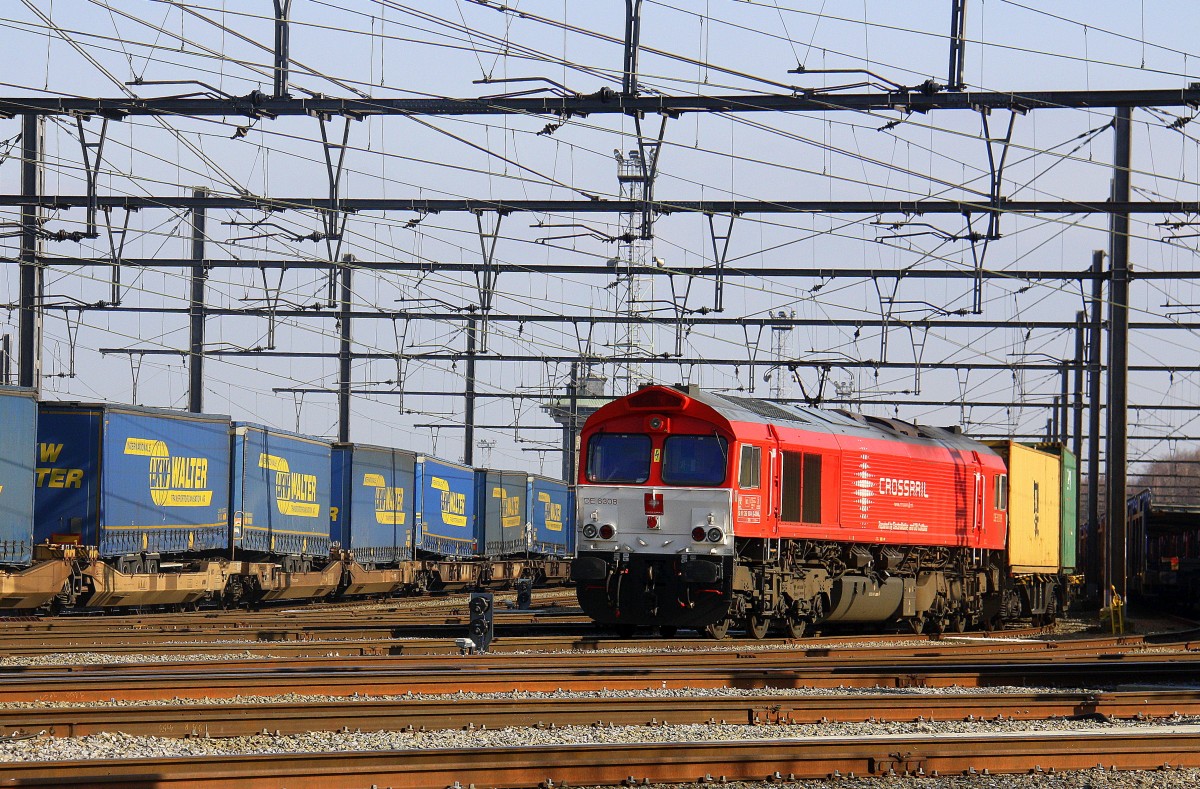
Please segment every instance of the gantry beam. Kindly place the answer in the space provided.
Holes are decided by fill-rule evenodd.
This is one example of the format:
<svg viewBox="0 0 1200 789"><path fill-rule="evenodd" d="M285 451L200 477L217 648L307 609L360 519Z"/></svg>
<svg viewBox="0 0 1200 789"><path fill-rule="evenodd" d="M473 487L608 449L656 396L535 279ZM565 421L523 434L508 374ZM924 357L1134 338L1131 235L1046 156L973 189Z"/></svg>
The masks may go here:
<svg viewBox="0 0 1200 789"><path fill-rule="evenodd" d="M1062 331L1075 329L1075 321L1025 321L960 318L906 318L902 316L850 318L783 318L767 316L727 317L698 314L681 318L670 315L659 317L639 317L631 320L643 325L672 326L682 323L693 326L893 328L910 328L927 330L975 328L980 329L1018 328ZM608 325L631 322L628 316L604 315L570 315L543 313L514 314L489 313L489 323ZM325 319L339 317L344 313L315 305L311 308L205 308L205 314L212 317L228 316ZM363 309L348 312L349 317L356 319L395 320L426 320L467 323L474 318L471 310L453 311L404 310L396 311ZM42 307L46 311L66 313L87 312L109 312L167 314L189 314L189 307L132 307L103 304L84 305L73 302L66 304L49 304ZM1130 330L1147 331L1200 331L1200 321L1130 322ZM1179 366L1159 365L1143 369L1182 370Z"/></svg>
<svg viewBox="0 0 1200 789"><path fill-rule="evenodd" d="M359 360L403 360L458 362L473 359L478 362L563 364L570 363L695 366L700 365L757 368L826 368L884 370L948 370L1035 371L1062 372L1062 363L1012 362L891 362L874 360L825 358L797 359L760 359L703 357L643 356L601 356L521 354L499 355L450 351L411 353L355 352L352 357ZM227 349L208 350L207 357L238 357L312 359L338 359L338 352L310 351L282 351L266 349ZM160 356L179 356L187 353L178 349L162 348L108 348L99 348L101 354ZM1200 365L1179 365L1166 368L1156 365L1130 365L1130 371L1154 372L1199 373Z"/></svg>
<svg viewBox="0 0 1200 789"><path fill-rule="evenodd" d="M1108 278L1108 272L1078 271L1045 268L1033 269L1002 269L930 268L788 267L759 267L747 268L707 266L657 266L648 264L634 267L640 276L690 277L712 277L719 273L726 277L774 278L935 279L982 279L1037 281L1081 282ZM466 272L477 273L488 270L489 264L481 262L446 261L368 261L359 259L349 265L361 271L406 271L424 273ZM199 261L206 269L274 268L329 270L329 261L283 258L269 259L206 259ZM592 275L613 275L615 267L605 264L511 263L506 264L505 273ZM133 268L190 268L198 261L182 258L136 258L123 257L118 264ZM44 265L60 267L77 266L114 266L112 258L90 258L67 256L41 255L37 260ZM1132 270L1128 272L1129 280L1179 280L1200 279L1200 270L1161 271L1149 270Z"/></svg>
<svg viewBox="0 0 1200 789"><path fill-rule="evenodd" d="M925 113L934 110L984 110L1085 109L1131 107L1180 107L1200 104L1200 87L1158 90L1076 90L1013 92L945 92L930 82L913 89L866 93L829 93L799 88L791 95L740 94L711 96L625 95L607 88L585 95L532 97L426 98L393 98L271 97L257 90L240 97L76 98L35 96L0 97L0 114L13 115L27 113L43 115L96 115L117 119L132 116L243 116L252 118L335 115L362 117L381 115L466 116L510 114L567 117L600 114L661 114L671 116L700 112L744 113L774 111L820 113L835 111Z"/></svg>
<svg viewBox="0 0 1200 789"><path fill-rule="evenodd" d="M32 205L53 209L88 208L136 210L156 208L179 210L206 209L256 209L266 211L301 210L339 210L351 213L370 211L428 214L472 212L581 214L614 214L640 212L645 207L659 214L686 213L734 215L755 214L898 214L909 216L936 214L1010 213L1015 214L1195 214L1200 213L1200 201L1028 200L1000 200L993 204L982 196L979 200L758 200L731 201L723 200L655 200L651 202L601 199L573 200L370 198L338 198L302 196L269 198L250 195L220 194L209 192L207 196L43 195L0 194L0 206L22 207Z"/></svg>

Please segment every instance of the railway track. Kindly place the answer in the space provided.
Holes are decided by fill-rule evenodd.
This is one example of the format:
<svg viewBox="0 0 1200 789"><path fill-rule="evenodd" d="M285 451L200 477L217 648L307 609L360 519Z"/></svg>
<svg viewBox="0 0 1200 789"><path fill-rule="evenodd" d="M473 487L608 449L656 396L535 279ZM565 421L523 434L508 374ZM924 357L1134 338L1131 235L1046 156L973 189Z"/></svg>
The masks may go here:
<svg viewBox="0 0 1200 789"><path fill-rule="evenodd" d="M590 627L587 635L499 635L489 650L495 656L527 652L553 653L538 660L585 660L577 653L606 651L671 651L673 655L730 654L754 655L757 660L840 660L857 662L909 658L930 659L953 656L969 660L972 656L1046 654L1062 658L1075 654L1133 654L1148 650L1200 651L1200 641L1151 643L1145 636L1118 636L1060 641L1018 638L1007 633L993 637L982 635L939 638L920 636L825 637L800 639L767 639L751 642L714 642L706 638L630 639L592 634ZM186 658L199 655L236 657L255 656L283 659L400 656L411 657L460 655L463 650L455 637L466 634L464 629L413 637L402 629L385 636L332 638L325 632L286 628L262 630L245 628L193 633L187 630L147 633L135 631L85 635L25 635L0 638L0 653L12 658L76 652L134 658L149 654ZM552 632L561 633L561 626L546 626ZM519 625L508 632L525 632Z"/></svg>
<svg viewBox="0 0 1200 789"><path fill-rule="evenodd" d="M288 787L292 789L325 789L329 786L390 786L396 789L444 789L449 786L555 786L603 783L630 786L660 782L723 782L729 780L778 780L903 774L936 775L1061 771L1101 766L1124 770L1164 770L1200 766L1200 726L1162 726L1138 729L1109 729L1093 732L885 735L849 738L818 737L697 743L585 744L385 751L172 758L0 764L0 782L24 786L119 785L125 787L189 786L194 787Z"/></svg>
<svg viewBox="0 0 1200 789"><path fill-rule="evenodd" d="M274 663L230 666L123 667L119 670L20 671L0 675L0 702L103 702L115 699L142 700L233 698L239 695L376 695L474 693L724 688L752 689L969 687L1006 686L1064 687L1099 686L1146 682L1194 682L1200 663L1200 655L1183 653L1167 657L1159 655L1061 661L981 662L939 661L884 664L847 664L836 660L821 665L776 663L723 659L692 666L664 665L660 655L623 656L643 659L616 665L597 662L594 666L463 665L441 660L426 665L390 663L391 658L354 665L278 665Z"/></svg>
<svg viewBox="0 0 1200 789"><path fill-rule="evenodd" d="M636 725L728 723L752 725L982 719L1037 720L1064 718L1099 720L1126 719L1140 720L1200 715L1200 690L1155 690L1084 693L905 694L702 696L654 696L611 698L550 696L536 699L504 698L459 698L452 701L412 698L329 702L308 699L281 703L226 703L209 705L101 706L15 709L0 709L0 731L12 736L39 734L57 737L77 737L109 732L158 737L238 737L267 732L283 735L342 730L387 731L586 725Z"/></svg>

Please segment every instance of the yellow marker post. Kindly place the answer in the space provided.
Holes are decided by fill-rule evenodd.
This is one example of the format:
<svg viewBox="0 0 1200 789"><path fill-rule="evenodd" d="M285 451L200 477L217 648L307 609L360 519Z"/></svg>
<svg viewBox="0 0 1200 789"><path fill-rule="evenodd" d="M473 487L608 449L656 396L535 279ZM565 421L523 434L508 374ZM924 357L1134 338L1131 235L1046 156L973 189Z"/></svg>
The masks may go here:
<svg viewBox="0 0 1200 789"><path fill-rule="evenodd" d="M1118 593L1114 585L1109 587L1112 593L1112 601L1109 608L1110 624L1111 632L1115 634L1124 634L1124 602L1122 597Z"/></svg>

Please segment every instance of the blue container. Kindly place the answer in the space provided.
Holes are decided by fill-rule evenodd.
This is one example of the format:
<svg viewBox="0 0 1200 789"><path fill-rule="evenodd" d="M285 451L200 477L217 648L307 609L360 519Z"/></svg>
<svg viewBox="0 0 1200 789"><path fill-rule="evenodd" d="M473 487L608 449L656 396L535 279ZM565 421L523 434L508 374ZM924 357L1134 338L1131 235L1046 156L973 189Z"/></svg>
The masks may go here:
<svg viewBox="0 0 1200 789"><path fill-rule="evenodd" d="M3 441L0 445L0 565L27 567L32 561L32 546L34 542L34 499L37 450L37 401L32 390L0 386L0 423L3 427Z"/></svg>
<svg viewBox="0 0 1200 789"><path fill-rule="evenodd" d="M481 535L483 543L483 555L491 559L523 553L528 549L527 533L528 515L526 504L528 491L528 475L523 472L476 469L476 533Z"/></svg>
<svg viewBox="0 0 1200 789"><path fill-rule="evenodd" d="M102 558L148 552L173 555L228 551L229 541L229 446L230 424L228 418L122 405L42 402L37 427L38 453L35 532L36 541L76 542L97 548Z"/></svg>
<svg viewBox="0 0 1200 789"><path fill-rule="evenodd" d="M333 489L330 513L330 537L352 552L359 563L383 566L399 563L413 558L413 542L416 454L409 451L364 445L340 443L333 446Z"/></svg>
<svg viewBox="0 0 1200 789"><path fill-rule="evenodd" d="M573 535L570 527L573 513L570 487L564 482L540 476L528 476L528 521L531 525L531 551L541 555L561 557L569 555L573 548Z"/></svg>
<svg viewBox="0 0 1200 789"><path fill-rule="evenodd" d="M475 528L475 483L473 470L467 467L419 455L416 466L416 485L419 492L416 503L416 545L419 553L436 557L477 557L481 555L481 539Z"/></svg>
<svg viewBox="0 0 1200 789"><path fill-rule="evenodd" d="M233 536L235 550L256 555L322 557L329 556L329 513L331 489L331 443L254 424L235 422L232 454Z"/></svg>

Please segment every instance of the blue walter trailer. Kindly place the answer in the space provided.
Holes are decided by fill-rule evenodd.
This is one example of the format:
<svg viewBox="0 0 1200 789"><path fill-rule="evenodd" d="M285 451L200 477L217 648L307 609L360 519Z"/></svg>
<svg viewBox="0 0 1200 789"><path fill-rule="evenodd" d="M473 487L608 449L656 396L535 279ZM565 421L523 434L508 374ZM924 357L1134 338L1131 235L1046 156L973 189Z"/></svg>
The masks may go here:
<svg viewBox="0 0 1200 789"><path fill-rule="evenodd" d="M477 532L475 485L474 473L471 468L430 457L418 456L416 466L416 485L417 491L414 529L415 557L423 563L428 585L435 589L461 588L476 584L480 579L480 563L465 561L480 558L482 554L481 534Z"/></svg>
<svg viewBox="0 0 1200 789"><path fill-rule="evenodd" d="M73 549L53 551L47 547L35 547L35 481L37 477L37 429L38 405L32 390L9 387L0 387L0 477L0 609L34 609L50 604L69 583L73 567Z"/></svg>
<svg viewBox="0 0 1200 789"><path fill-rule="evenodd" d="M569 556L573 550L573 536L570 529L573 511L571 505L569 486L565 482L531 474L528 478L528 520L531 525L531 550L540 555L560 557Z"/></svg>
<svg viewBox="0 0 1200 789"><path fill-rule="evenodd" d="M343 583L345 594L389 594L415 586L419 575L414 558L413 532L415 521L417 454L406 450L340 442L333 447L333 492L330 513L330 537L343 548L350 560Z"/></svg>
<svg viewBox="0 0 1200 789"><path fill-rule="evenodd" d="M363 565L390 566L413 558L414 493L417 455L411 451L358 444L334 444L333 457L333 501L330 536L344 548L353 552L354 558Z"/></svg>
<svg viewBox="0 0 1200 789"><path fill-rule="evenodd" d="M530 527L530 550L537 558L530 570L535 583L544 583L548 581L565 581L569 576L570 557L574 554L574 489L562 481L531 474L528 478L527 517Z"/></svg>
<svg viewBox="0 0 1200 789"><path fill-rule="evenodd" d="M531 565L529 559L529 525L526 505L528 489L527 476L525 472L476 469L476 533L482 544L485 560L479 580L481 584L496 587L509 586L528 573Z"/></svg>
<svg viewBox="0 0 1200 789"><path fill-rule="evenodd" d="M527 508L528 478L526 472L476 469L476 531L481 535L484 556L490 558L508 557L526 553L529 549Z"/></svg>
<svg viewBox="0 0 1200 789"><path fill-rule="evenodd" d="M229 550L228 519L230 455L230 423L227 417L192 414L126 405L41 402L37 430L38 456L35 504L35 537L38 542L77 544L95 549L98 556L113 562L120 573L155 572L159 561L167 557L213 555Z"/></svg>
<svg viewBox="0 0 1200 789"><path fill-rule="evenodd" d="M282 557L285 572L309 572L315 564L322 567L330 556L329 513L331 490L331 443L255 424L235 422L232 455L232 533L234 550L244 558Z"/></svg>
<svg viewBox="0 0 1200 789"><path fill-rule="evenodd" d="M473 469L426 456L418 456L416 466L416 484L419 491L416 516L416 546L418 554L439 558L475 558L481 556L481 543L475 528L475 485Z"/></svg>
<svg viewBox="0 0 1200 789"><path fill-rule="evenodd" d="M34 500L37 441L36 436L38 408L33 390L0 387L0 423L3 427L3 440L0 450L0 566L11 568L28 566L32 563L34 538Z"/></svg>

